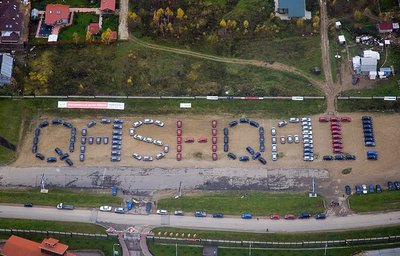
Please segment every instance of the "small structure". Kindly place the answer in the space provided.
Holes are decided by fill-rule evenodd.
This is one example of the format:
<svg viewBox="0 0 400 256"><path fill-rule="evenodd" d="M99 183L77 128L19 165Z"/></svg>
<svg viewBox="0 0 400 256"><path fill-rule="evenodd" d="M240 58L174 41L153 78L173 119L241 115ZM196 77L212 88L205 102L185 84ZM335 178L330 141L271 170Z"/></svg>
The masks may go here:
<svg viewBox="0 0 400 256"><path fill-rule="evenodd" d="M399 23L395 22L397 23L392 23L393 32L394 31L395 31L399 30L400 26L399 27Z"/></svg>
<svg viewBox="0 0 400 256"><path fill-rule="evenodd" d="M371 50L366 50L363 52L363 56L366 58L374 58L378 60L380 60L380 56L379 52L378 52Z"/></svg>
<svg viewBox="0 0 400 256"><path fill-rule="evenodd" d="M373 58L369 58L361 57L360 60L360 74L365 75L370 75L370 72L376 72L377 70L377 59Z"/></svg>
<svg viewBox="0 0 400 256"><path fill-rule="evenodd" d="M339 34L338 39L339 44L344 45L346 42L344 35L340 35Z"/></svg>
<svg viewBox="0 0 400 256"><path fill-rule="evenodd" d="M0 87L11 84L12 75L13 65L13 58L10 54L6 53L2 53L4 54L0 54Z"/></svg>
<svg viewBox="0 0 400 256"><path fill-rule="evenodd" d="M101 0L100 7L100 11L104 13L114 13L116 9L116 1L114 0Z"/></svg>
<svg viewBox="0 0 400 256"><path fill-rule="evenodd" d="M340 29L342 25L340 21L336 21L335 25L336 29Z"/></svg>
<svg viewBox="0 0 400 256"><path fill-rule="evenodd" d="M99 23L90 23L87 28L87 30L91 35L95 35L99 33L100 31Z"/></svg>
<svg viewBox="0 0 400 256"><path fill-rule="evenodd" d="M0 2L0 43L18 43L22 32L22 15L19 11L19 3L15 0L4 0Z"/></svg>
<svg viewBox="0 0 400 256"><path fill-rule="evenodd" d="M116 42L118 38L118 35L116 31L112 31L110 39L110 42Z"/></svg>
<svg viewBox="0 0 400 256"><path fill-rule="evenodd" d="M320 74L321 73L321 69L318 67L313 67L311 68L311 72L313 72L315 74Z"/></svg>
<svg viewBox="0 0 400 256"><path fill-rule="evenodd" d="M37 20L39 17L39 10L34 8L33 8L31 12L31 19L33 20Z"/></svg>
<svg viewBox="0 0 400 256"><path fill-rule="evenodd" d="M381 69L380 67L378 74L379 74L379 78L386 78L390 76L391 76L392 72L392 69L388 67L382 67Z"/></svg>
<svg viewBox="0 0 400 256"><path fill-rule="evenodd" d="M377 24L377 28L380 34L381 33L391 33L393 30L393 23L391 22L382 22Z"/></svg>
<svg viewBox="0 0 400 256"><path fill-rule="evenodd" d="M306 10L305 0L275 0L275 10L276 14L280 19L285 20L295 19L296 18L311 19L311 12L307 11Z"/></svg>
<svg viewBox="0 0 400 256"><path fill-rule="evenodd" d="M58 41L58 35L56 34L50 34L48 37L48 42L52 42L53 43Z"/></svg>
<svg viewBox="0 0 400 256"><path fill-rule="evenodd" d="M384 40L384 44L385 46L389 46L390 44L390 40Z"/></svg>
<svg viewBox="0 0 400 256"><path fill-rule="evenodd" d="M55 4L48 4L46 7L45 15L45 19L44 23L49 26L54 26L59 25L68 24L69 20L70 13L69 10L69 5Z"/></svg>
<svg viewBox="0 0 400 256"><path fill-rule="evenodd" d="M35 242L18 236L12 235L6 242L1 253L6 256L44 256L48 255L55 256L74 256L76 255L67 251L68 245L63 244L58 242L59 240L52 238L45 239L40 243Z"/></svg>

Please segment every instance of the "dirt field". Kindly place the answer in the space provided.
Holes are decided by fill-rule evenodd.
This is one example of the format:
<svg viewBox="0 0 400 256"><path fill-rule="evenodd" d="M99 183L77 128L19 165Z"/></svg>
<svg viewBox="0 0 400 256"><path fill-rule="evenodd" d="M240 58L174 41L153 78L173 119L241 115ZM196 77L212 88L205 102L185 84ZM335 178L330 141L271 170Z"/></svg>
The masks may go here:
<svg viewBox="0 0 400 256"><path fill-rule="evenodd" d="M256 119L265 129L265 141L266 151L261 155L268 160L268 165L261 165L258 161L242 162L229 160L223 150L223 129L231 119L227 117L205 116L152 116L153 119L159 119L165 122L165 127L161 128L154 125L143 125L135 131L142 135L162 140L170 146L170 151L164 159L151 162L137 161L131 157L133 152L153 156L161 151L161 147L138 141L129 136L129 129L134 121L143 119L143 117L124 117L121 163L110 162L111 145L86 144L86 159L83 163L79 161L79 150L81 130L92 117L80 120L68 120L78 129L75 150L71 157L74 162L74 166L119 166L156 167L197 167L202 168L219 167L258 168L262 171L268 169L291 168L312 168L329 169L332 178L340 184L371 183L383 183L390 179L399 179L399 170L400 156L398 152L400 145L400 115L373 114L375 135L377 147L373 148L364 148L361 121L362 114L343 114L340 116L351 116L354 122L342 124L344 151L358 156L356 161L322 161L322 156L326 154L332 155L331 139L329 123L318 123L318 116L313 116L314 150L316 160L312 162L304 162L302 158L302 144L278 144L278 151L283 156L273 163L271 159L271 141L270 128L277 125L277 120L264 120ZM40 137L38 152L43 153L46 157L55 156L54 148L58 146L64 151L68 150L70 130L63 126L50 126L42 129ZM241 124L229 130L230 150L239 156L247 154L245 147L250 146L257 150L259 149L259 140L258 129L246 124ZM13 165L18 167L41 166L66 166L65 162L49 163L36 159L31 151L34 129L41 120L50 120L54 117L43 117L30 128L20 149L18 159ZM176 121L179 119L183 121L183 137L191 136L196 139L204 136L208 138L208 143L183 143L182 161L176 161ZM211 161L211 120L214 118L218 120L218 161ZM88 130L88 136L112 136L112 125L98 124ZM301 134L301 124L290 124L285 127L277 129L277 136ZM379 151L379 161L366 161L366 151L371 149ZM351 174L342 175L341 171L346 168L352 168Z"/></svg>

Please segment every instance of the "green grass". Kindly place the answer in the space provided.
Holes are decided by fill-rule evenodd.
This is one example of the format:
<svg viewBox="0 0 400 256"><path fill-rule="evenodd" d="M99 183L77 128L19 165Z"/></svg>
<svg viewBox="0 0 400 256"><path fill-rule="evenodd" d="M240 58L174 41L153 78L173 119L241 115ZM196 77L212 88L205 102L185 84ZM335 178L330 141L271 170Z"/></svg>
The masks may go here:
<svg viewBox="0 0 400 256"><path fill-rule="evenodd" d="M76 32L79 36L79 40L85 40L86 37L87 27L90 23L97 22L98 22L99 16L93 13L76 13L75 12L73 20L74 19L72 26L67 26L61 29L61 30L58 37L59 41L69 41L74 40L72 35Z"/></svg>
<svg viewBox="0 0 400 256"><path fill-rule="evenodd" d="M102 30L104 31L108 29L106 28L110 28L113 31L117 31L118 27L118 16L113 14L104 14L103 17L102 26Z"/></svg>
<svg viewBox="0 0 400 256"><path fill-rule="evenodd" d="M339 100L337 101L338 111L343 112L386 112L388 113L393 112L399 112L400 110L400 101L393 101L373 100Z"/></svg>
<svg viewBox="0 0 400 256"><path fill-rule="evenodd" d="M9 163L10 162L15 159L16 155L16 153L2 146L0 146L0 165Z"/></svg>
<svg viewBox="0 0 400 256"><path fill-rule="evenodd" d="M227 193L214 193L197 196L184 196L177 199L173 198L161 199L158 202L158 208L165 209L172 211L178 209L188 212L194 212L197 210L204 210L209 213L216 212L222 212L227 215L239 215L243 213L251 213L257 216L266 216L275 213L283 215L289 213L297 214L304 211L307 211L313 214L324 211L323 204L323 200L320 198L309 198L307 194L271 193L254 192L248 193L246 197L242 198L240 197L245 193L237 193L229 192Z"/></svg>
<svg viewBox="0 0 400 256"><path fill-rule="evenodd" d="M0 203L11 203L22 204L26 202L31 202L35 205L40 205L53 206L55 207L58 203L63 202L67 204L73 204L77 207L98 207L101 205L110 205L119 206L121 203L121 199L117 197L114 197L108 194L94 194L82 192L76 192L71 190L57 189L50 189L49 194L43 194L39 192L39 189L32 189L28 190L2 190L0 194Z"/></svg>
<svg viewBox="0 0 400 256"><path fill-rule="evenodd" d="M153 233L157 236L160 231L162 235L164 232L176 234L174 233L196 234L197 238L206 239L235 240L233 241L257 241L280 242L290 242L313 241L340 240L347 239L364 238L400 235L400 226L390 226L388 227L384 227L368 229L363 229L347 231L314 232L284 233L260 233L238 232L211 231L163 227L153 229Z"/></svg>
<svg viewBox="0 0 400 256"><path fill-rule="evenodd" d="M354 195L349 198L350 205L352 210L356 212L366 212L383 211L400 210L400 191L396 190L397 191L384 191L381 193L372 193L365 195L360 196Z"/></svg>
<svg viewBox="0 0 400 256"><path fill-rule="evenodd" d="M19 137L19 133L21 124L23 117L24 112L23 109L23 105L19 104L18 100L0 100L0 120L2 120L0 127L0 135L6 139L13 144L17 145Z"/></svg>
<svg viewBox="0 0 400 256"><path fill-rule="evenodd" d="M6 218L0 218L0 228L5 229L13 229L36 230L52 231L69 232L90 233L101 234L105 234L105 228L97 225L85 223L67 222L55 221L33 220L20 219Z"/></svg>

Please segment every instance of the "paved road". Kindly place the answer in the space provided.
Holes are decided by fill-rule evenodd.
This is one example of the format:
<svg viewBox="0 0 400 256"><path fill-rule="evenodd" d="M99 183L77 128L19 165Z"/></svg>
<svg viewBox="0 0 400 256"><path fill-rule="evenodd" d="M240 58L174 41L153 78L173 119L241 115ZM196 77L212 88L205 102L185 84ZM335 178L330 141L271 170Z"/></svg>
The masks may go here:
<svg viewBox="0 0 400 256"><path fill-rule="evenodd" d="M94 210L87 210L79 209L71 211L65 210L58 210L54 208L46 208L34 207L29 209L18 206L10 206L0 205L0 217L62 221L87 222L105 222L128 225L161 226L162 217L165 226L229 231L240 231L263 232L268 228L269 232L294 232L330 230L337 230L361 228L376 226L391 225L400 224L400 212L394 212L369 215L351 215L344 217L330 217L325 220L317 220L313 219L305 220L294 220L290 221L282 220L275 221L267 219L259 220L254 219L250 220L243 220L239 218L232 218L214 219L209 217L205 218L197 218L189 216L170 216L121 214L98 212Z"/></svg>

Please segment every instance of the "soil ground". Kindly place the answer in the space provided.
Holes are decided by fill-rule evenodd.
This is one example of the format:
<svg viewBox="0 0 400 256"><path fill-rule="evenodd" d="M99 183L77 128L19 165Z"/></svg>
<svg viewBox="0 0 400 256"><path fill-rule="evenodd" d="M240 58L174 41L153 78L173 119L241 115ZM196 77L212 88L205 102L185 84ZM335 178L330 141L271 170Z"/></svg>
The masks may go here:
<svg viewBox="0 0 400 256"><path fill-rule="evenodd" d="M325 169L329 170L330 176L340 186L344 184L369 183L379 183L383 184L390 179L398 179L398 166L400 162L397 151L400 146L400 130L398 126L400 119L400 115L384 114L373 114L375 138L376 138L377 148L364 148L361 121L362 114L350 114L344 113L340 116L351 116L354 122L342 124L344 152L356 155L357 161L322 161L322 156L328 154L332 155L331 139L329 123L318 123L318 116L311 117L313 121L314 144L315 160L311 162L304 162L302 158L302 144L277 144L281 157L275 162L271 160L271 138L270 131L271 127L277 127L278 120L257 120L265 130L265 141L266 151L261 155L268 160L268 165L263 165L257 161L241 162L228 159L223 149L223 129L232 118L225 116L152 116L153 119L160 119L167 124L162 128L151 125L144 125L137 129L137 133L146 136L159 139L170 145L170 151L164 159L149 162L137 161L131 157L133 152L153 156L161 151L161 147L138 141L129 136L129 130L133 121L143 120L143 117L126 117L123 129L122 151L121 162L110 162L111 145L86 144L86 159L83 163L79 161L79 150L81 130L91 118L70 120L78 130L75 151L71 156L75 166L120 166L176 168L188 167L197 168L229 167L246 168L259 168L259 170L300 168ZM247 124L241 124L229 130L229 150L239 156L248 155L245 149L248 145L259 150L259 134L257 129ZM54 148L59 147L64 151L68 151L70 129L62 126L56 127L52 125L41 130L39 149L46 157L55 156ZM17 159L12 165L17 167L66 166L65 162L49 163L36 159L31 151L34 129L40 121L53 119L53 117L43 116L33 123L23 141ZM208 143L183 143L182 161L178 162L176 158L176 122L179 119L183 121L183 137L192 137L196 139L204 136L208 138ZM218 120L218 161L211 161L211 122L214 118ZM112 129L110 125L98 124L92 128L88 128L88 136L111 136ZM277 137L297 134L301 136L301 124L290 124L277 130ZM366 161L366 151L371 149L379 151L379 161ZM346 168L352 168L351 174L344 175L340 172Z"/></svg>

